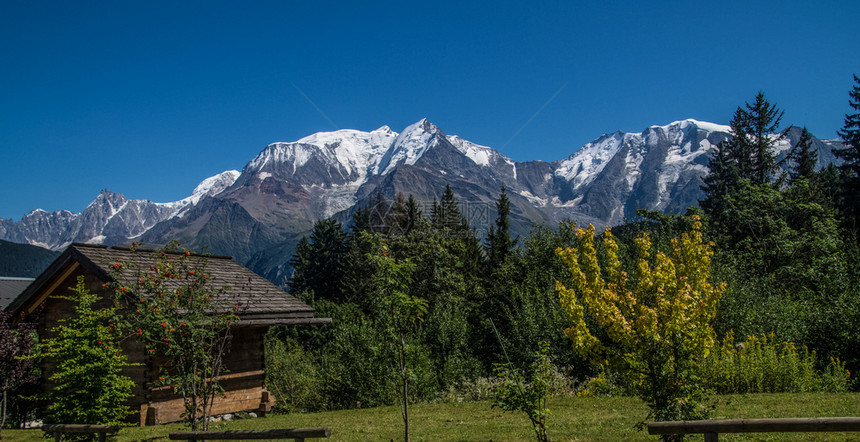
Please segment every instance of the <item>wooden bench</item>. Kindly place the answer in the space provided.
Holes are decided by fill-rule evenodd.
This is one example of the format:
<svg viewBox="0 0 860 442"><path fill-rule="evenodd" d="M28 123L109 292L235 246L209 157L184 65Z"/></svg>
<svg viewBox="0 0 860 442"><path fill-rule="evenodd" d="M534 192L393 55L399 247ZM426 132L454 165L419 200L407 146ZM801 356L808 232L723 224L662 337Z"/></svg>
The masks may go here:
<svg viewBox="0 0 860 442"><path fill-rule="evenodd" d="M716 442L720 433L787 432L847 432L860 431L860 417L831 417L829 418L793 418L759 419L716 420L655 422L647 424L649 434L653 435L674 434L704 434L705 442Z"/></svg>
<svg viewBox="0 0 860 442"><path fill-rule="evenodd" d="M185 440L189 441L206 440L240 440L263 439L294 439L295 441L302 442L306 439L315 438L327 438L331 436L331 428L300 428L298 429L247 430L211 431L199 431L173 432L169 433L169 440Z"/></svg>
<svg viewBox="0 0 860 442"><path fill-rule="evenodd" d="M51 424L42 426L42 430L49 434L53 434L55 442L61 441L62 433L83 433L96 434L99 442L105 441L107 433L115 433L119 431L119 426L115 425L95 425L73 424Z"/></svg>

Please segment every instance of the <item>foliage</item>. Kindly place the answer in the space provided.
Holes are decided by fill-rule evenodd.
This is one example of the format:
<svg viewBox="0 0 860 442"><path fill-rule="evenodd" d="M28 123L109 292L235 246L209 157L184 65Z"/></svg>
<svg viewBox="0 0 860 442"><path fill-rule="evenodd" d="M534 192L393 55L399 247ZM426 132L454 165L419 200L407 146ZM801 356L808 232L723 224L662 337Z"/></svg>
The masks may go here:
<svg viewBox="0 0 860 442"><path fill-rule="evenodd" d="M293 412L304 412L317 409L322 398L322 380L317 366L306 351L293 339L287 337L285 340L277 339L270 333L265 341L266 375L266 388L273 392L277 400L275 404L276 411Z"/></svg>
<svg viewBox="0 0 860 442"><path fill-rule="evenodd" d="M332 317L333 323L329 330L325 330L325 337L317 348L311 342L310 350L319 364L323 398L319 405L325 409L358 408L378 406L392 403L395 399L389 376L380 376L380 370L390 366L390 350L386 343L383 331L376 327L375 321L367 317L356 304L337 305L332 303L315 303L318 314Z"/></svg>
<svg viewBox="0 0 860 442"><path fill-rule="evenodd" d="M777 132L783 113L768 102L763 93L759 91L753 103L746 103L744 107L738 107L730 123L733 138L719 143L709 162L709 174L703 179L705 186L701 187L706 196L700 203L706 214L712 217L711 222L717 224L718 228L726 227L734 219L722 213L731 204L725 199L732 196L740 182L748 182L754 186L771 185L779 166L776 161L775 147L781 136L772 134Z"/></svg>
<svg viewBox="0 0 860 442"><path fill-rule="evenodd" d="M790 152L788 157L791 161L789 171L792 182L804 178L808 179L814 177L816 173L817 152L813 148L811 140L811 136L805 126L801 132L800 138Z"/></svg>
<svg viewBox="0 0 860 442"><path fill-rule="evenodd" d="M549 343L556 362L568 376L582 376L588 373L589 367L578 354L568 351L570 344L563 332L568 320L558 301L556 281L570 282L570 273L554 253L558 247L570 247L575 241L575 226L569 222L560 222L555 229L545 226L535 226L528 237L522 241L522 247L514 250L502 267L489 275L486 301L480 310L480 316L475 322L483 326L475 333L484 339L475 345L482 359L489 363L508 357L515 366L526 366L539 349L537 343L545 341ZM497 326L500 333L498 339L490 324L490 320ZM506 350L506 355L502 355L502 345Z"/></svg>
<svg viewBox="0 0 860 442"><path fill-rule="evenodd" d="M6 423L8 406L15 394L15 390L34 380L33 371L34 366L33 359L24 357L31 355L36 342L34 324L23 321L13 325L13 315L0 308L0 392L2 392L2 399L0 399L0 432Z"/></svg>
<svg viewBox="0 0 860 442"><path fill-rule="evenodd" d="M495 226L491 226L487 240L488 265L491 270L499 268L510 256L513 249L517 243L517 239L511 239L509 232L509 228L510 202L507 196L506 189L503 185L496 206L498 215L495 222Z"/></svg>
<svg viewBox="0 0 860 442"><path fill-rule="evenodd" d="M195 431L201 423L204 431L208 428L212 407L217 395L223 391L219 383L219 377L226 372L224 357L229 350L232 323L238 319L239 305L225 298L226 287L214 287L206 268L207 260L186 250L179 252L176 245L170 245L166 249L152 253L149 268L143 268L134 262L112 264L112 271L115 282L109 285L115 290L117 305L123 308L118 324L121 331L141 343L149 356L164 359L159 378L154 384L154 388L171 388L184 399L186 411L184 415Z"/></svg>
<svg viewBox="0 0 860 442"><path fill-rule="evenodd" d="M310 239L303 237L297 245L295 255L290 263L295 270L288 283L292 292L312 291L317 298L326 299L340 299L343 293L342 280L331 275L342 275L347 265L346 261L348 249L347 237L340 222L331 217L315 223Z"/></svg>
<svg viewBox="0 0 860 442"><path fill-rule="evenodd" d="M707 386L720 394L792 392L796 393L817 391L846 392L849 384L849 373L841 361L832 358L823 371L816 370L816 353L802 346L802 352L791 342L779 342L774 334L748 337L745 342L734 343L734 333L729 331L723 339L721 346L709 355L704 364L704 381Z"/></svg>
<svg viewBox="0 0 860 442"><path fill-rule="evenodd" d="M115 325L117 311L113 308L95 309L100 297L87 289L83 277L79 275L73 296L59 298L74 301L74 315L51 330L51 334L40 343L41 357L46 358L57 366L48 372L48 378L54 385L48 394L47 421L54 423L97 424L111 425L120 424L133 412L124 402L132 395L134 383L131 379L120 374L122 367L128 366L126 355L121 352L118 335Z"/></svg>
<svg viewBox="0 0 860 442"><path fill-rule="evenodd" d="M842 149L834 149L833 153L844 160L839 168L843 183L842 188L842 210L846 217L847 226L853 234L857 237L857 221L860 214L860 78L855 73L854 78L855 84L849 94L850 98L849 105L853 112L845 115L843 127L838 132L845 145Z"/></svg>
<svg viewBox="0 0 860 442"><path fill-rule="evenodd" d="M724 289L724 284L714 285L710 283L710 263L712 244L702 242L701 221L694 215L692 230L673 240L670 255L658 252L652 256L652 244L648 235L637 237L639 257L630 279L618 258L618 245L608 228L603 240L606 256L602 269L599 262L594 242L594 227L577 230L578 244L574 247L557 250L559 257L568 267L573 279L570 289L560 282L557 284L561 303L572 324L565 332L576 351L597 363L619 373L651 409L649 416L659 420L685 420L705 417L706 412L701 405L704 393L699 377L699 365L707 355L714 342L714 333L710 325L715 313L717 302Z"/></svg>
<svg viewBox="0 0 860 442"><path fill-rule="evenodd" d="M526 413L530 420L538 441L544 442L548 441L546 419L550 412L546 405L550 395L550 387L549 378L551 371L551 364L548 353L550 345L546 342L541 342L537 357L529 369L529 373L525 374L508 363L496 365L496 374L501 380L495 391L493 399L493 407L498 407L507 411L521 411Z"/></svg>
<svg viewBox="0 0 860 442"><path fill-rule="evenodd" d="M389 335L389 343L395 347L397 356L396 373L399 378L401 389L399 396L404 425L404 441L409 442L410 438L409 423L409 381L412 375L407 359L408 350L407 337L423 319L427 312L428 306L427 301L419 297L412 296L407 293L415 268L414 264L407 260L399 262L390 256L385 244L381 244L377 252L368 258L377 266L377 271L372 280L376 288L373 293L385 319L383 323Z"/></svg>
<svg viewBox="0 0 860 442"><path fill-rule="evenodd" d="M610 397L627 395L623 386L619 384L619 379L612 373L603 370L586 382L584 387L575 394L579 397Z"/></svg>

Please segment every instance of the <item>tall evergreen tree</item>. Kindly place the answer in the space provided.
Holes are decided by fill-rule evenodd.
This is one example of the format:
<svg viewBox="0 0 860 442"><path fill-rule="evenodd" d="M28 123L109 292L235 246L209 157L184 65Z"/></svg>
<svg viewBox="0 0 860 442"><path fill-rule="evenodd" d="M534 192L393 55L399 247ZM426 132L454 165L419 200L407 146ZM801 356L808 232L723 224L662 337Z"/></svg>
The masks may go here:
<svg viewBox="0 0 860 442"><path fill-rule="evenodd" d="M388 212L386 215L386 229L383 233L391 235L402 235L407 233L407 226L409 222L407 210L407 201L403 193L398 192L395 197L394 201L390 204Z"/></svg>
<svg viewBox="0 0 860 442"><path fill-rule="evenodd" d="M713 155L709 158L709 173L703 178L704 186L701 187L705 194L705 198L700 201L700 205L707 215L718 214L723 212L727 203L727 199L732 189L736 187L739 174L738 163L731 158L727 148L727 142L721 142L715 147Z"/></svg>
<svg viewBox="0 0 860 442"><path fill-rule="evenodd" d="M469 226L467 221L463 216L456 198L450 185L446 185L445 191L440 201L437 203L434 197L433 210L431 214L432 225L438 229L463 229L468 230Z"/></svg>
<svg viewBox="0 0 860 442"><path fill-rule="evenodd" d="M763 185L771 183L779 166L776 160L775 147L780 138L769 136L777 132L783 113L768 102L760 91L752 104L747 102L744 107L738 107L730 123L732 138L719 144L709 162L710 173L703 180L705 184L702 188L706 196L700 203L707 214L712 215L712 221L719 223L719 214L723 213L728 201L743 179L754 185Z"/></svg>
<svg viewBox="0 0 860 442"><path fill-rule="evenodd" d="M832 150L836 156L843 159L843 163L839 167L842 184L841 200L843 212L846 216L852 230L856 229L858 216L860 216L860 78L854 74L855 84L849 94L849 106L853 109L853 113L849 113L845 115L843 128L838 132L846 147Z"/></svg>
<svg viewBox="0 0 860 442"><path fill-rule="evenodd" d="M352 224L350 227L350 232L351 236L357 236L361 232L370 232L370 210L366 207L358 207L353 214L352 219Z"/></svg>
<svg viewBox="0 0 860 442"><path fill-rule="evenodd" d="M751 153L752 165L751 175L747 177L754 184L769 184L778 167L776 160L775 146L778 139L771 139L768 135L777 133L783 112L772 105L766 100L763 93L759 92L756 96L754 102L745 104L746 109L738 109L741 115L739 121L733 121L732 127L734 136L738 143L745 146L740 151Z"/></svg>
<svg viewBox="0 0 860 442"><path fill-rule="evenodd" d="M412 232L416 228L419 223L420 219L424 217L416 201L411 194L410 194L406 202L406 214L405 233L408 234Z"/></svg>
<svg viewBox="0 0 860 442"><path fill-rule="evenodd" d="M459 227L462 227L464 219L460 210L458 201L456 199L452 189L451 189L450 185L446 185L446 189L440 202L442 209L443 227L455 229Z"/></svg>
<svg viewBox="0 0 860 442"><path fill-rule="evenodd" d="M369 226L373 232L383 233L387 233L388 227L386 223L389 221L388 217L391 207L391 201L386 198L382 193L381 188L377 187L376 192L373 197L370 198L368 207L369 213Z"/></svg>
<svg viewBox="0 0 860 442"><path fill-rule="evenodd" d="M491 226L488 236L488 246L489 264L491 269L498 269L510 254L517 240L510 237L509 230L509 222L508 217L510 213L510 202L507 196L505 187L503 186L498 200L496 205L498 216L495 222L495 226Z"/></svg>
<svg viewBox="0 0 860 442"><path fill-rule="evenodd" d="M340 222L333 218L328 218L315 223L310 239L303 237L297 246L295 254L290 262L295 270L288 283L292 292L313 291L315 297L334 300L340 298L343 291L342 282L344 273L347 267L347 254L349 250L349 243L348 238Z"/></svg>
<svg viewBox="0 0 860 442"><path fill-rule="evenodd" d="M802 178L812 178L815 174L815 167L817 160L817 152L813 149L810 135L805 126L802 130L801 135L797 143L793 148L789 156L793 164L789 165L791 180L795 181Z"/></svg>

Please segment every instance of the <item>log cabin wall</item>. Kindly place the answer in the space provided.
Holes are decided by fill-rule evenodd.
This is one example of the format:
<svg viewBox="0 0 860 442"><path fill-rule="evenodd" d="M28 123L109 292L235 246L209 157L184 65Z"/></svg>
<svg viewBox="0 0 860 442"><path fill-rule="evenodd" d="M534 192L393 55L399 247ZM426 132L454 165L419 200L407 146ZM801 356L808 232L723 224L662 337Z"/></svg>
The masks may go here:
<svg viewBox="0 0 860 442"><path fill-rule="evenodd" d="M229 312L235 304L244 306L240 320L235 328L230 353L224 358L227 371L221 378L226 394L216 400L213 414L221 414L242 411L268 411L274 401L265 389L264 337L269 326L280 324L322 324L331 322L331 318L313 318L314 309L227 257L210 257L191 254L191 259L204 264L207 260L213 283L224 284L228 291L224 308ZM87 289L102 296L93 308L105 308L113 305L113 293L102 285L111 279L109 267L116 262L133 262L144 269L153 258L150 252L75 243L68 248L39 277L10 303L6 309L16 315L24 316L40 311L37 331L43 338L51 335L50 331L74 314L74 301L55 297L73 295L78 276L83 276ZM128 357L129 366L122 371L136 383L128 403L137 413L129 418L142 424L153 424L180 420L184 410L182 399L166 388L151 388L165 362L148 357L143 345L130 338L122 342L122 349ZM58 365L53 361L43 359L41 387L46 393L53 387L48 378Z"/></svg>
<svg viewBox="0 0 860 442"><path fill-rule="evenodd" d="M225 357L226 372L221 383L226 396L217 398L213 408L213 414L233 413L239 411L258 411L268 395L265 386L263 338L267 329L263 327L236 327L233 332L230 351ZM123 368L122 374L131 378L136 384L127 403L133 410L138 410L128 421L148 425L180 421L185 410L183 399L168 388L148 388L159 378L160 368L167 362L146 356L144 346L130 337L121 343L130 365ZM79 266L75 266L65 277L53 284L53 288L44 297L42 314L39 322L38 331L40 336L48 337L52 335L50 331L74 315L74 302L56 296L73 296L78 276L84 276L85 286L89 291L103 295L93 308L99 309L112 307L113 294L102 287L102 281ZM44 359L41 363L43 378L41 384L42 393L48 393L54 386L48 378L57 366L56 360Z"/></svg>
<svg viewBox="0 0 860 442"><path fill-rule="evenodd" d="M224 358L226 371L220 378L220 384L225 390L223 397L217 397L212 410L213 415L232 413L239 411L268 411L273 400L264 386L265 381L264 338L267 328L261 327L240 327L233 328L233 336L228 354ZM139 412L140 425L151 425L179 421L186 408L182 398L166 388L155 388L146 391L146 400L139 405ZM149 359L145 376L147 385L151 385L159 376L160 368L166 361Z"/></svg>

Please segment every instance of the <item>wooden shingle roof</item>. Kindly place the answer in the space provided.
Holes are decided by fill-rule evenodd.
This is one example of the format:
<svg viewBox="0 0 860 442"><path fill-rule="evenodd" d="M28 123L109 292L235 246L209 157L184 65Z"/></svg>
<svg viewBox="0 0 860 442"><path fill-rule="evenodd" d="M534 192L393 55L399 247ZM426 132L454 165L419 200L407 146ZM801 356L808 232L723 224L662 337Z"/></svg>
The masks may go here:
<svg viewBox="0 0 860 442"><path fill-rule="evenodd" d="M196 255L192 254L186 258L192 267L205 267L205 271L210 275L211 287L215 288L226 287L225 291L214 299L215 303L223 305L225 311L239 305L240 326L330 322L329 318L313 318L314 309L308 305L238 263L229 257ZM128 267L147 270L159 257L152 251L100 246L76 243L70 246L22 293L9 306L8 310L17 311L34 302L40 302L40 293L71 264L75 262L104 282L114 281L109 270L114 263L122 263Z"/></svg>

